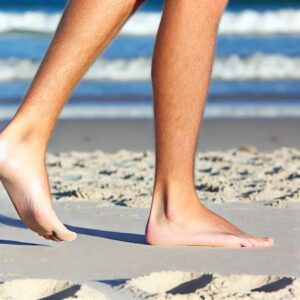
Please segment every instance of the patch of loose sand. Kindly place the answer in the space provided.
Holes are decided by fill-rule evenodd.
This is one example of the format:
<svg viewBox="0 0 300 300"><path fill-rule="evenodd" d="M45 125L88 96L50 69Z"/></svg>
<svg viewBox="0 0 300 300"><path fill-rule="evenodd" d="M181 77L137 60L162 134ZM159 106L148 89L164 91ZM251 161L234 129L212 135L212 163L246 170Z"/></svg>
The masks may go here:
<svg viewBox="0 0 300 300"><path fill-rule="evenodd" d="M49 279L17 279L10 281L0 283L0 300L19 300L56 299L71 299L94 300L104 300L108 298L99 292L85 285L73 284L72 282L55 280Z"/></svg>
<svg viewBox="0 0 300 300"><path fill-rule="evenodd" d="M246 299L275 300L286 300L299 299L300 291L300 278L260 275L236 274L224 276L217 274L207 274L176 271L163 271L128 280L124 283L114 287L118 295L118 299L126 299L130 296L135 299L162 299L187 300L206 299L217 300L221 299L225 300ZM45 300L56 299L67 299L96 300L113 299L86 285L75 284L68 281L62 281L50 279L18 279L0 283L0 300L34 300L41 299Z"/></svg>
<svg viewBox="0 0 300 300"><path fill-rule="evenodd" d="M201 153L197 154L195 171L196 177L196 188L200 198L204 201L220 203L238 202L243 203L255 202L268 206L284 207L290 204L300 204L300 151L296 149L283 148L270 153L259 152L252 146L243 146L239 148L225 152L213 152ZM54 154L49 154L47 158L48 164L48 170L52 184L52 191L55 198L61 200L96 200L101 202L105 205L117 205L129 207L149 207L150 203L154 176L154 154L150 152L137 153L123 150L113 154L107 154L100 151L85 153L74 152ZM184 158L177 158L179 163Z"/></svg>
<svg viewBox="0 0 300 300"><path fill-rule="evenodd" d="M141 299L175 299L182 300L187 299L191 300L196 299L209 299L213 300L224 299L252 299L271 300L282 299L286 300L295 299L299 299L300 293L300 279L288 277L240 274L224 276L216 274L204 274L174 271L153 273L149 275L129 280L117 288L122 291L128 291L134 296Z"/></svg>

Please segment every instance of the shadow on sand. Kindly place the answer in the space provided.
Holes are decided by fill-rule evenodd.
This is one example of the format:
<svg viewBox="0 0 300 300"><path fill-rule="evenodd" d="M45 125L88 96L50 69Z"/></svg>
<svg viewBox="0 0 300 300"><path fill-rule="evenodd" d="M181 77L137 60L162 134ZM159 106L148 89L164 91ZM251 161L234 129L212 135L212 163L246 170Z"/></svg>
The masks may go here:
<svg viewBox="0 0 300 300"><path fill-rule="evenodd" d="M85 228L76 226L66 225L69 229L77 233L77 234L93 236L94 237L99 237L112 240L131 243L140 244L146 244L145 240L145 236L141 234L128 233L122 232L109 231L105 230L95 229Z"/></svg>
<svg viewBox="0 0 300 300"><path fill-rule="evenodd" d="M188 295L194 293L198 290L201 292L201 289L206 288L209 284L213 284L214 279L213 274L204 274L198 278L188 281L182 283L169 290L164 292L168 295ZM260 286L247 292L251 293L256 292L269 293L278 292L278 291L287 287L292 284L293 284L294 278L287 277L283 277L270 283ZM112 287L116 287L125 283L129 279L114 279L110 280L99 280L97 281L111 286Z"/></svg>
<svg viewBox="0 0 300 300"><path fill-rule="evenodd" d="M139 244L146 244L145 240L145 236L141 234L128 233L122 232L117 232L104 230L87 228L81 227L76 226L66 225L68 229L69 229L77 233L77 234L103 238L118 241ZM0 224L1 224L18 228L26 229L27 227L25 226L21 220L19 220L0 214Z"/></svg>
<svg viewBox="0 0 300 300"><path fill-rule="evenodd" d="M8 240L0 239L0 245L9 245L26 246L37 246L50 247L47 245L34 243L26 242L21 242L12 240Z"/></svg>
<svg viewBox="0 0 300 300"><path fill-rule="evenodd" d="M2 224L8 226L25 229L28 228L23 224L21 220L13 219L15 218L10 217L0 214L0 224ZM8 245L27 246L41 246L48 247L48 245L40 244L37 243L23 242L12 240L0 239L0 245Z"/></svg>

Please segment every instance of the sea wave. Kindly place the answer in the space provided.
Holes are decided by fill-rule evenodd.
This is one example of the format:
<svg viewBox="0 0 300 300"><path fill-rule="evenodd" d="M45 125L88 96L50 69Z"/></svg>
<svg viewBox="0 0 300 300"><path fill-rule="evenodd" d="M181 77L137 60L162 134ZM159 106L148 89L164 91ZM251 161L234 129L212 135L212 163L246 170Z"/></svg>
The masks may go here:
<svg viewBox="0 0 300 300"><path fill-rule="evenodd" d="M273 55L255 54L244 58L234 55L233 55L226 58L216 59L214 65L213 74L213 78L223 80L285 80L289 79L300 80L300 57L291 57L280 55Z"/></svg>
<svg viewBox="0 0 300 300"><path fill-rule="evenodd" d="M228 118L233 119L249 118L253 119L282 118L300 118L300 104L285 102L281 104L263 103L259 104L255 103L243 103L241 104L236 102L228 103L214 103L208 102L204 115L206 119L224 119ZM94 104L86 103L76 104L68 103L64 108L60 116L60 119L113 119L153 119L153 108L150 102L142 104L128 103L124 105L121 103L110 103L108 102L104 104ZM0 121L9 120L13 117L19 106L19 105L0 105Z"/></svg>
<svg viewBox="0 0 300 300"><path fill-rule="evenodd" d="M224 58L217 58L214 63L213 74L213 79L227 80L300 80L300 57L292 57L276 55L255 54L244 58L234 55ZM98 59L89 70L84 77L85 80L98 81L144 81L150 79L151 67L151 60L148 58L137 58L127 60L123 59L109 60ZM0 60L0 82L4 82L18 80L31 80L37 70L40 63L39 61L33 61L25 59L10 59L6 60Z"/></svg>
<svg viewBox="0 0 300 300"><path fill-rule="evenodd" d="M245 10L238 12L225 12L220 25L220 34L227 34L246 35L257 34L261 35L280 34L300 34L300 10L296 9L281 9L283 10L265 11L261 12L253 10ZM41 33L52 33L55 29L60 19L61 13L47 13L40 11L30 11L19 13L1 11L0 14L0 33L4 33L17 31ZM162 13L156 12L138 12L130 19L122 29L121 34L137 36L154 35L157 31Z"/></svg>

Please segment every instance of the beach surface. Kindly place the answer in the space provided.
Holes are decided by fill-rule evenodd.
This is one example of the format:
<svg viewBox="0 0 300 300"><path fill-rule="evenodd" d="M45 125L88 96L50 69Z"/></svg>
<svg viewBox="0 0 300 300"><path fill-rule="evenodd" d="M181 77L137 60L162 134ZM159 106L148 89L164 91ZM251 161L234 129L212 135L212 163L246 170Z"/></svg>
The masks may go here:
<svg viewBox="0 0 300 300"><path fill-rule="evenodd" d="M47 163L55 206L60 217L68 227L79 234L75 242L58 244L44 240L25 228L17 216L2 188L0 192L1 201L0 230L0 299L80 299L198 299L202 296L206 299L298 299L300 294L300 204L300 150L285 147L271 152L259 152L254 146L242 146L238 148L226 151L198 153L196 161L196 190L207 206L249 232L274 237L275 247L263 249L228 249L201 247L163 247L146 245L144 238L144 229L151 199L151 189L153 182L154 156L152 151L136 152L122 150L115 153L106 153L101 151L48 154Z"/></svg>
<svg viewBox="0 0 300 300"><path fill-rule="evenodd" d="M52 137L49 147L50 153L63 152L67 152L75 150L80 151L92 151L100 149L105 152L114 152L123 149L134 151L145 151L149 150L154 151L154 124L153 120L131 119L82 119L80 120L59 120ZM259 150L266 151L274 150L283 147L300 148L299 129L299 119L295 118L254 119L205 119L201 130L201 134L198 141L199 151L222 151L238 147L244 144L248 144L255 145ZM0 124L0 130L8 123L3 121Z"/></svg>
<svg viewBox="0 0 300 300"><path fill-rule="evenodd" d="M154 171L153 91L151 81L151 63L155 38L160 21L163 1L153 0L146 2L122 28L120 34L94 62L73 92L59 119L50 143L47 163L55 208L64 223L78 234L78 239L70 243L55 243L43 239L26 229L18 217L4 190L0 186L0 300L125 299L248 299L279 300L300 299L300 148L299 129L300 107L300 7L296 0L274 1L230 1L220 23L210 87L198 147L199 153L196 159L196 190L203 203L249 233L274 237L275 246L267 249L233 249L198 247L161 247L145 245L144 232L150 205ZM8 1L0 0L0 89L0 132L17 110L49 46L67 0L16 0Z"/></svg>
<svg viewBox="0 0 300 300"><path fill-rule="evenodd" d="M239 148L226 151L197 153L195 165L195 186L200 198L203 202L224 203L257 203L263 206L274 206L283 207L300 204L300 151L292 148L283 148L270 152L259 152L254 146L244 145ZM48 155L47 160L48 171L52 185L52 194L57 201L72 201L77 200L95 201L107 206L140 207L146 208L150 206L152 189L154 182L154 172L155 166L154 155L152 151L134 152L123 150L113 153L106 153L98 150L93 152L69 152Z"/></svg>
<svg viewBox="0 0 300 300"><path fill-rule="evenodd" d="M275 246L269 249L228 249L201 247L163 247L146 245L144 239L144 228L147 217L148 209L140 208L104 207L98 203L71 202L56 204L59 215L70 228L78 233L78 239L71 243L54 244L43 240L23 227L10 206L5 208L0 218L2 225L0 231L1 241L0 280L7 283L0 285L0 294L13 293L22 282L24 286L22 297L13 299L37 299L66 290L73 286L73 294L78 291L79 286L83 289L82 293L86 293L85 288L90 287L111 299L124 299L135 296L142 299L185 299L188 294L196 298L204 294L210 299L208 295L222 296L226 299L234 299L234 295L244 295L246 299L284 299L295 299L299 296L300 258L298 249L300 245L299 232L300 223L299 219L300 207L282 209L261 207L254 204L210 204L210 208L228 218L246 230L260 234L274 236ZM32 279L48 279L38 286L39 297L30 297L33 288L37 289ZM20 278L27 281L13 281ZM24 298L27 292L28 298Z"/></svg>

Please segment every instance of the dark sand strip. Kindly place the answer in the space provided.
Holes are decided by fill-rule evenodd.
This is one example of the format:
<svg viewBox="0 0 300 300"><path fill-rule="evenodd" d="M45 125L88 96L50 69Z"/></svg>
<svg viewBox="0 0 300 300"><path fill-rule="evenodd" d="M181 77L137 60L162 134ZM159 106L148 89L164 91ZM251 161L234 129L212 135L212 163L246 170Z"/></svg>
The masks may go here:
<svg viewBox="0 0 300 300"><path fill-rule="evenodd" d="M55 130L49 149L50 152L70 151L74 150L79 151L91 151L100 149L106 152L117 151L121 149L125 149L133 151L154 150L153 120L64 120L59 122ZM253 119L251 120L243 119L241 120L205 120L199 142L199 151L210 151L214 150L221 151L247 144L255 145L259 150L266 151L273 150L282 147L300 147L300 119ZM0 122L0 128L4 127L4 122Z"/></svg>

